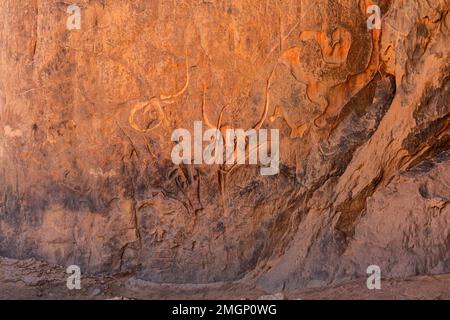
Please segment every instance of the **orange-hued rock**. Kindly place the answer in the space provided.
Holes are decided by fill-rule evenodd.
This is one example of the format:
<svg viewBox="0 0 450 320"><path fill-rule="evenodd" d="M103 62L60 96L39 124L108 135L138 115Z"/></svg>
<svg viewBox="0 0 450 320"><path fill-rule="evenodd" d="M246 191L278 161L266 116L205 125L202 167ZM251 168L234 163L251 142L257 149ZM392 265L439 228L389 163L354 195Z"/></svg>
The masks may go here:
<svg viewBox="0 0 450 320"><path fill-rule="evenodd" d="M84 272L107 273L128 272L147 281L178 283L204 283L245 279L272 291L325 285L366 275L367 266L380 265L384 277L402 277L450 272L450 161L449 140L450 58L448 1L270 0L190 1L138 0L74 1L81 9L81 30L67 30L67 3L54 1L5 0L0 3L0 255L15 258L37 258L61 265L79 265ZM203 121L203 129L280 129L280 173L263 177L257 165L174 164L171 158L173 130L184 128L193 134L195 121ZM381 29L368 30L368 6L379 5L382 16Z"/></svg>

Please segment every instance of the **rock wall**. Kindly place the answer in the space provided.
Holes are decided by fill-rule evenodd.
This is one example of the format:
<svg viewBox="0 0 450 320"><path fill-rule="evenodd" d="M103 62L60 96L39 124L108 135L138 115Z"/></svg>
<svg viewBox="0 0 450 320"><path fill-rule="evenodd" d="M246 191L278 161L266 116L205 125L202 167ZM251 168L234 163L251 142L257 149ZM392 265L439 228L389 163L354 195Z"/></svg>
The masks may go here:
<svg viewBox="0 0 450 320"><path fill-rule="evenodd" d="M449 5L447 0L375 1L310 1L240 0L210 1L120 0L74 1L81 9L81 30L67 29L67 2L33 0L0 2L0 255L16 258L37 257L60 265L78 264L84 272L101 273L130 272L144 279L159 282L196 283L250 279L271 290L326 285L333 282L365 275L367 266L379 264L385 277L399 277L450 272L449 105L450 92ZM203 121L204 128L280 129L280 174L262 177L258 165L173 165L171 133L179 127L194 131L194 121ZM381 29L367 29L368 6L378 4L382 14Z"/></svg>

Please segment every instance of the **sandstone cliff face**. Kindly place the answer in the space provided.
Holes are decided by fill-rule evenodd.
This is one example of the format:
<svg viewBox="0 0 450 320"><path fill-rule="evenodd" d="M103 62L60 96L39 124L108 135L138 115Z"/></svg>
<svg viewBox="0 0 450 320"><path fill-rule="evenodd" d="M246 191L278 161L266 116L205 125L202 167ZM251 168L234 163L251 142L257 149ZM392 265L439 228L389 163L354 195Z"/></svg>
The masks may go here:
<svg viewBox="0 0 450 320"><path fill-rule="evenodd" d="M251 0L207 1L120 0L76 1L82 11L81 30L67 30L67 3L55 1L4 1L0 2L0 255L18 258L37 257L60 265L78 264L84 272L132 272L144 279L159 282L197 283L236 280L244 277L271 289L317 286L365 275L367 266L379 265L386 278L450 272L450 196L449 105L450 91L449 2L444 0L378 1L261 1ZM261 176L258 166L173 165L171 133L179 127L193 131L194 120L224 128L272 128L280 130L280 173L273 176ZM381 30L367 28L367 6L378 4L383 16Z"/></svg>

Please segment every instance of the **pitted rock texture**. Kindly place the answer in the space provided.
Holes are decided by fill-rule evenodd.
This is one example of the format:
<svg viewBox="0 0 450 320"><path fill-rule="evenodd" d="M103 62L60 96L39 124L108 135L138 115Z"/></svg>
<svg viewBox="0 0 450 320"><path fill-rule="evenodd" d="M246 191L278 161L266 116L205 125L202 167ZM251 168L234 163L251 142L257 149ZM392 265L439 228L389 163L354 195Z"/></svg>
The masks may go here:
<svg viewBox="0 0 450 320"><path fill-rule="evenodd" d="M57 1L2 1L0 5L0 255L24 259L33 257L61 265L79 264L85 272L108 274L127 271L150 282L199 283L248 279L272 290L319 286L366 275L368 265L379 264L386 278L450 272L449 106L450 90L449 3L445 0L378 1L362 0L279 1L271 0L190 1L137 0L73 1L81 7L82 30L67 30L67 3ZM171 133L179 127L193 131L194 121L203 121L204 128L280 129L280 173L273 176L261 176L258 166L173 165ZM378 4L382 14L382 30L367 29L368 6Z"/></svg>
<svg viewBox="0 0 450 320"><path fill-rule="evenodd" d="M242 300L284 300L363 299L378 299L383 300L390 299L409 300L413 299L428 300L448 300L450 296L448 289L450 282L450 275L417 276L403 280L391 280L383 281L382 290L367 290L365 279L358 279L325 288L314 288L295 290L290 292L270 294L253 283L246 283L241 281L228 283L220 282L205 284L168 284L154 283L137 278L131 274L126 274L110 276L104 275L91 275L82 277L82 285L80 290L66 290L67 274L65 268L53 265L34 259L20 260L0 258L0 299L54 299L71 300L75 299L90 300L127 300L162 299L197 300L201 299Z"/></svg>

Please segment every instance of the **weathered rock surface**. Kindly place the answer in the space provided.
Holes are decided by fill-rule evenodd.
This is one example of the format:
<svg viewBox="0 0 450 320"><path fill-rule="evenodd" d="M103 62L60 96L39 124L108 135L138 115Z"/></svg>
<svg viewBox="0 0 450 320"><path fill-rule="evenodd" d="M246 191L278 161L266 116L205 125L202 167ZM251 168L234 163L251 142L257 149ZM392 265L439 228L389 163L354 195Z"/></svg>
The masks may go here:
<svg viewBox="0 0 450 320"><path fill-rule="evenodd" d="M402 277L450 272L450 190L449 111L450 88L449 5L447 0L375 1L274 1L270 0L190 1L76 1L82 9L82 30L66 30L67 3L33 0L21 1L4 0L0 5L0 255L17 258L38 258L61 265L79 264L84 272L101 273L131 272L138 278L156 282L201 283L244 279L254 281L270 291L325 285L366 275L368 265L380 265L384 277ZM224 173L230 166L174 165L171 159L171 134L176 127L193 131L194 121L207 119L215 125L221 116L223 127L249 129L261 123L261 128L280 129L280 174L262 177L257 166L243 165ZM367 5L379 4L383 17L381 30L367 28Z"/></svg>
<svg viewBox="0 0 450 320"><path fill-rule="evenodd" d="M68 290L66 286L67 276L64 268L41 262L35 259L19 260L0 258L0 299L67 299L124 300L147 299L172 299L189 300L196 299L253 300L260 299L264 300L349 299L421 299L446 300L450 299L450 293L448 289L450 282L450 274L431 276L418 276L401 280L389 280L383 281L382 290L367 290L365 279L347 281L337 285L324 288L318 288L300 289L284 293L269 294L261 288L252 284L241 281L230 283L191 284L161 284L137 279L132 275L116 275L112 277L102 275L94 276L81 276L82 285L80 290ZM91 294L100 290L99 294L94 296Z"/></svg>

